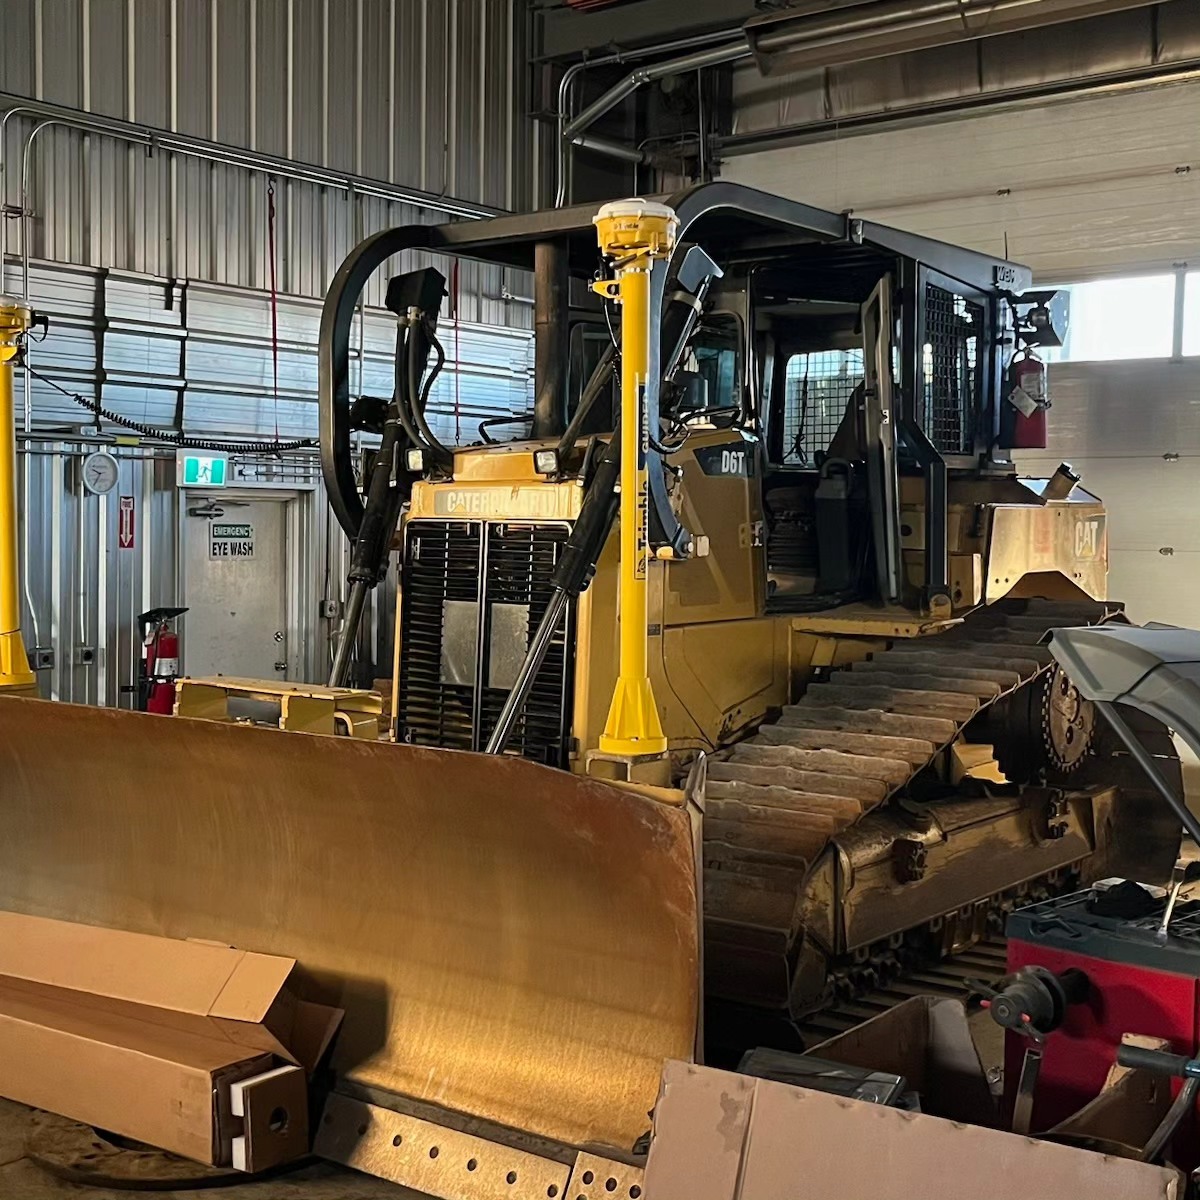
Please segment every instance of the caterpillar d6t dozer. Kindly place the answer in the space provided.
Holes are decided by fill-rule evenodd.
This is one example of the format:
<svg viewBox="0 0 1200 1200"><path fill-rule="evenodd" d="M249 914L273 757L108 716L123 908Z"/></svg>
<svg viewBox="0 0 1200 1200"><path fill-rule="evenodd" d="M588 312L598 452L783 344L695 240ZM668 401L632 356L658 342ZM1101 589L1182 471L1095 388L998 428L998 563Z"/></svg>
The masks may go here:
<svg viewBox="0 0 1200 1200"><path fill-rule="evenodd" d="M349 683L354 629L393 552L400 560L390 738L377 742L7 699L0 701L0 906L295 955L310 974L314 996L347 1007L320 1144L329 1154L440 1194L557 1195L559 1162L583 1145L628 1155L646 1130L663 1058L691 1056L702 1033L713 1057L795 1037L796 1021L998 929L1007 907L1099 871L1165 877L1179 837L1041 643L1051 628L1123 619L1106 597L1106 512L1064 465L1052 478L1020 479L1009 454L1039 426L1045 375L1035 349L1060 340L1065 307L1016 264L719 182L670 197L668 209L642 203L384 231L360 245L340 269L326 302L320 347L321 453L330 502L354 546L347 625L330 684ZM415 250L430 264L456 256L533 271L537 374L531 438L451 449L436 438L426 401L443 354L435 329L445 286L433 265L391 279L387 305L398 317L395 395L349 402L350 324L365 281L388 260ZM1145 743L1171 767L1170 737L1146 724ZM490 1183L499 1143L522 1161Z"/></svg>

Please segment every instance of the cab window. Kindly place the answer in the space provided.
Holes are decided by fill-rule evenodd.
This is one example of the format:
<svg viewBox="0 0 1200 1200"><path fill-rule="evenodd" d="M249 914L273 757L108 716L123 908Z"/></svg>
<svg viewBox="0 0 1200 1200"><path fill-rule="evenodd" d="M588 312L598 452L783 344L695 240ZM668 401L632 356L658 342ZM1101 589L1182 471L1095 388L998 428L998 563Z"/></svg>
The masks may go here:
<svg viewBox="0 0 1200 1200"><path fill-rule="evenodd" d="M689 410L741 408L742 355L741 350L741 323L733 313L713 313L705 315L701 325L694 335L682 365L685 398L681 405Z"/></svg>
<svg viewBox="0 0 1200 1200"><path fill-rule="evenodd" d="M791 355L785 365L782 432L782 466L816 467L817 455L827 451L842 420L852 393L863 382L863 350L857 349L801 352Z"/></svg>

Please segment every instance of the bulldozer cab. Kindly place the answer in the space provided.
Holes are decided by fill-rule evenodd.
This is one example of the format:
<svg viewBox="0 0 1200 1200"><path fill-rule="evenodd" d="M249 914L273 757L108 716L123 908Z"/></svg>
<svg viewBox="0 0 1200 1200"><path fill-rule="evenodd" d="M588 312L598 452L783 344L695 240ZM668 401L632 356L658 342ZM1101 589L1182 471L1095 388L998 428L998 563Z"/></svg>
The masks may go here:
<svg viewBox="0 0 1200 1200"><path fill-rule="evenodd" d="M653 270L652 311L659 314L645 399L651 433L648 467L651 545L677 571L721 542L722 575L755 614L822 611L857 601L946 614L982 602L984 589L955 558L966 548L951 545L951 480L993 480L996 495L1015 474L1008 449L1016 411L1007 402L1009 365L1018 350L1061 340L1064 323L1050 293L1029 293L1029 270L999 259L729 184L710 184L669 198L680 219L679 241L671 259ZM419 248L532 270L537 369L529 434L535 480L589 484L596 442L613 432L617 411L618 322L588 286L600 267L590 209L569 209L481 222L392 230L366 241L348 259L329 292L322 332L321 387L323 468L334 508L349 537L359 539L364 501L350 439L364 428L348 397L349 322L355 301L371 270L401 249ZM401 440L399 458L415 468L405 486L483 476L478 459L497 457L490 444L520 432L519 417L482 423L478 449L450 453L414 425ZM1015 483L1004 495L1014 503L1039 501ZM386 552L377 536L374 557Z"/></svg>

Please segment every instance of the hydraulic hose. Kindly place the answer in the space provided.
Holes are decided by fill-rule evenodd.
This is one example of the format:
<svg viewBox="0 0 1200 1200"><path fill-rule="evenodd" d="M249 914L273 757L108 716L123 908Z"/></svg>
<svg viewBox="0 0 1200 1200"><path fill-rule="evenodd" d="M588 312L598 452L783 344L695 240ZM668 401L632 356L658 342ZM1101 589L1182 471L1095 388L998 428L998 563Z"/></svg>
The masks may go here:
<svg viewBox="0 0 1200 1200"><path fill-rule="evenodd" d="M614 366L617 354L616 345L609 345L600 358L581 394L575 411L557 446L560 463L573 447L585 422L595 403L606 387L610 385L614 377Z"/></svg>
<svg viewBox="0 0 1200 1200"><path fill-rule="evenodd" d="M341 633L329 679L329 686L338 687L346 686L351 659L368 594L385 572L392 534L396 527L407 492L399 459L402 427L398 419L390 418L385 425L381 446L373 464L359 534L355 540L349 577L351 587Z"/></svg>
<svg viewBox="0 0 1200 1200"><path fill-rule="evenodd" d="M358 579L353 582L348 600L343 625L343 633L339 640L328 684L332 687L345 687L348 675L358 628L360 624L370 586L366 579Z"/></svg>
<svg viewBox="0 0 1200 1200"><path fill-rule="evenodd" d="M393 396L395 416L410 444L419 447L423 442L413 418L412 407L408 401L408 390L410 386L410 367L413 357L413 328L402 323L398 326L395 359L395 386Z"/></svg>
<svg viewBox="0 0 1200 1200"><path fill-rule="evenodd" d="M425 318L421 317L411 324L408 341L409 345L407 368L407 401L420 436L413 439L416 444L427 448L439 464L448 465L452 460L452 453L433 433L425 418L424 405L435 380L445 362L445 354L435 334L427 327ZM420 377L427 362L429 349L431 344L437 352L438 360L423 389L420 384Z"/></svg>

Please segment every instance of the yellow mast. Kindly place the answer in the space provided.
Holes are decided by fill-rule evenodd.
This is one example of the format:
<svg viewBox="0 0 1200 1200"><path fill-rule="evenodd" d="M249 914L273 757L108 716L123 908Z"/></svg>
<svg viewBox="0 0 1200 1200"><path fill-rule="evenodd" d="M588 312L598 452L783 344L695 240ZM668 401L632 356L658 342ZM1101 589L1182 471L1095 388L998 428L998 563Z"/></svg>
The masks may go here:
<svg viewBox="0 0 1200 1200"><path fill-rule="evenodd" d="M22 340L31 320L30 309L11 298L0 296L0 693L11 690L33 690L36 680L29 666L20 630L21 617L17 539L16 431L13 378L13 363L19 353Z"/></svg>
<svg viewBox="0 0 1200 1200"><path fill-rule="evenodd" d="M667 749L647 668L647 568L649 556L647 533L647 459L649 434L644 403L644 390L649 372L650 321L650 273L653 261L670 256L678 225L674 211L667 206L636 198L603 205L595 219L601 252L613 262L614 280L596 284L597 291L621 305L621 417L619 610L620 654L619 675L599 748L602 754L633 757L663 755Z"/></svg>

